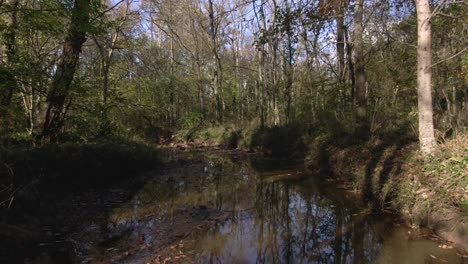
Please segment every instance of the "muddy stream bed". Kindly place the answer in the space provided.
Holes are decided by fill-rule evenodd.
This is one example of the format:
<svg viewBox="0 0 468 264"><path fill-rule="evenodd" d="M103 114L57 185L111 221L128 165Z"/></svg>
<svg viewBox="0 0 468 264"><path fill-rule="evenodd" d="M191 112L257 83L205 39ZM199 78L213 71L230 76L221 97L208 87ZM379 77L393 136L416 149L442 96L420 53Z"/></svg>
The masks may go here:
<svg viewBox="0 0 468 264"><path fill-rule="evenodd" d="M130 183L114 187L105 191L91 190L77 194L71 194L57 203L55 212L59 211L59 215L51 215L50 227L41 223L40 227L44 235L33 245L21 252L7 254L12 262L47 263L400 263L468 263L468 258L448 244L438 240L429 233L414 230L406 227L390 214L384 215L373 214L362 202L360 196L332 181L321 181L301 166L278 161L265 161L243 153L229 153L212 151L189 153L168 158L167 164L157 171L142 175L137 188Z"/></svg>

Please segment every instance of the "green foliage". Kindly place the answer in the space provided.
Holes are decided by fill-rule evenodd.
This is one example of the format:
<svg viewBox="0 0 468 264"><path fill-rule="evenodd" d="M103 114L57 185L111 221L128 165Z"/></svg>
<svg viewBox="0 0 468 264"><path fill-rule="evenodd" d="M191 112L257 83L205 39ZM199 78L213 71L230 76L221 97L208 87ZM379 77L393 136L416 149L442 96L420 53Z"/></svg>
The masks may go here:
<svg viewBox="0 0 468 264"><path fill-rule="evenodd" d="M143 17L132 7L124 20L126 3L122 2L110 11L101 1L91 1L90 12L91 26L87 28L88 40L80 56L80 67L76 72L71 93L72 102L63 131L67 140L84 142L108 135L116 135L158 142L160 131L166 130L190 137L202 121L207 124L219 121L213 84L213 49L209 47L210 37L201 26L204 18L196 6L174 6L170 8L163 2L157 4L162 27L172 29L159 37L154 27L151 35L136 29ZM225 30L220 36L218 49L222 66L222 88L219 92L222 102L223 121L220 125L235 124L239 128L262 117L268 126L298 122L316 127L324 133L332 133L337 136L351 132L354 126L352 84L347 65L344 83L338 83L333 47L326 38L318 38L314 44L314 32L336 29L327 22L334 20L313 5L292 6L285 2L275 7L265 7L267 28L238 32L247 25L238 10L233 10L233 16L223 14L219 26ZM369 14L369 33L365 38L368 118L373 137L404 127L404 132L413 134L417 131L416 86L416 51L412 46L416 45L416 17L410 6L409 11L401 14L387 14L387 9L377 10L380 17ZM12 74L18 85L8 112L10 122L1 126L10 133L30 131L34 134L41 134L44 115L48 105L47 96L60 55L65 34L64 27L68 26L74 1L59 2L49 0L36 3L21 2L16 33L17 52L14 65L0 68L4 78ZM463 84L466 79L466 56L462 55L434 66L434 94L436 125L442 132L455 131L466 124L467 116L463 114L466 97ZM437 15L433 20L434 62L461 51L464 41L456 34L463 31L466 18L461 16L467 9L461 5L451 5L443 11L460 20ZM109 60L109 85L107 104L103 103L103 64L111 47L114 53ZM257 50L246 42L263 43L268 49L262 65ZM381 18L387 21L399 21L385 26L385 33L374 31L374 23L378 27ZM6 21L2 17L0 24L0 41L5 42ZM32 100L32 118L23 104ZM286 112L289 96L291 100L290 116L286 121ZM259 66L263 67L263 83L259 83ZM221 133L214 133L215 142L221 142ZM0 8L6 15L10 8L3 4ZM248 146L245 137L240 137L241 145ZM276 15L274 20L267 18L271 13ZM5 82L0 82L0 90L4 90ZM351 13L345 12L346 19L351 19ZM112 37L119 33L112 47ZM291 76L292 86L288 85Z"/></svg>
<svg viewBox="0 0 468 264"><path fill-rule="evenodd" d="M201 113L195 112L190 112L185 115L182 122L182 129L190 130L195 128L201 124L202 124L203 116Z"/></svg>
<svg viewBox="0 0 468 264"><path fill-rule="evenodd" d="M39 12L35 10L26 9L20 13L22 24L21 22L20 26L28 27L28 30L34 30L34 31L49 35L56 36L62 35L64 32L64 25L68 25L67 18L68 14L64 7L56 1L41 1L39 4L41 9L50 10L55 10L51 11Z"/></svg>

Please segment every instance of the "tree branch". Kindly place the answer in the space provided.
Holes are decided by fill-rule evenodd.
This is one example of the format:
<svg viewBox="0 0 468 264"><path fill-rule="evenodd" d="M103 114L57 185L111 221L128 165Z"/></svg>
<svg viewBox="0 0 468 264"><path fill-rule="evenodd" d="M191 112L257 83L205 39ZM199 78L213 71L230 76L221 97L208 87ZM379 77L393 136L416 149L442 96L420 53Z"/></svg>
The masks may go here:
<svg viewBox="0 0 468 264"><path fill-rule="evenodd" d="M466 51L468 48L468 47L465 47L464 49L457 53L451 56L441 60L431 65L431 67L435 66L441 63L454 58Z"/></svg>

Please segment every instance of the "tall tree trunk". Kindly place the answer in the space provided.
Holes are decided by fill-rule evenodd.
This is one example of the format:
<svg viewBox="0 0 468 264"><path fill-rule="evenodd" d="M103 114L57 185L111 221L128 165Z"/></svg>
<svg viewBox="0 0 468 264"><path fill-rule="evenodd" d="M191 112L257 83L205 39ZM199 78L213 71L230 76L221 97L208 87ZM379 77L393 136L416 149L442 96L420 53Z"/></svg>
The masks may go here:
<svg viewBox="0 0 468 264"><path fill-rule="evenodd" d="M368 134L369 130L366 118L366 87L364 54L363 31L363 0L357 0L355 8L354 40L355 62L355 79L356 83L355 92L355 113L357 124L356 130L360 135L365 136Z"/></svg>
<svg viewBox="0 0 468 264"><path fill-rule="evenodd" d="M420 149L425 155L429 155L433 153L436 145L434 133L432 96L431 73L431 12L428 0L415 0L417 12L418 30L418 67L417 71L418 87L418 101L419 123L419 133Z"/></svg>
<svg viewBox="0 0 468 264"><path fill-rule="evenodd" d="M346 28L344 34L345 35L346 49L348 63L349 73L349 78L351 82L351 99L353 103L355 99L355 85L356 87L355 78L354 65L352 57L352 45L350 39L349 41L348 31Z"/></svg>
<svg viewBox="0 0 468 264"><path fill-rule="evenodd" d="M257 85L258 89L257 88L259 101L260 115L260 119L261 127L264 127L265 123L265 102L264 89L265 91L263 74L264 70L264 53L263 48L261 48L258 53L258 61L259 59L258 66L258 81Z"/></svg>
<svg viewBox="0 0 468 264"><path fill-rule="evenodd" d="M279 86L280 80L279 82L279 77L285 77L283 76L278 76L279 74L277 69L278 67L278 41L275 39L271 39L268 44L269 52L266 52L266 54L271 54L270 58L272 62L265 64L269 66L270 77L264 79L264 84L265 90L267 95L270 95L271 105L271 111L272 109L271 118L272 124L279 125L281 120L280 119L279 99L280 95ZM266 80L271 80L269 85ZM275 23L275 21L272 22Z"/></svg>
<svg viewBox="0 0 468 264"><path fill-rule="evenodd" d="M23 83L21 89L19 90L20 96L22 100L26 117L28 120L28 127L27 131L29 135L32 135L34 128L34 90L32 86L33 85Z"/></svg>
<svg viewBox="0 0 468 264"><path fill-rule="evenodd" d="M5 51L5 60L0 62L0 63L6 65L5 69L1 69L3 65L0 65L0 69L2 76L0 79L0 90L1 94L0 103L0 118L4 118L10 104L13 94L17 87L15 73L11 71L14 70L17 59L16 33L18 25L17 16L17 12L19 1L17 0L6 0L5 4L10 11L7 16L6 23L6 29L3 35L3 44Z"/></svg>
<svg viewBox="0 0 468 264"><path fill-rule="evenodd" d="M210 33L212 48L213 55L215 66L213 73L213 83L212 83L216 101L217 117L218 121L221 122L223 121L223 111L224 105L222 97L222 66L221 61L219 56L217 36L218 27L216 23L214 15L213 0L209 0L208 10L209 14L210 28Z"/></svg>
<svg viewBox="0 0 468 264"><path fill-rule="evenodd" d="M293 15L290 8L288 2L286 7L288 19L286 19L285 24L286 32L285 32L287 36L284 44L284 52L285 50L284 59L284 69L283 73L285 78L285 94L286 100L285 115L285 119L288 124L291 120L291 114L293 91L292 92L293 86L293 81L294 67L293 63L294 55L294 41L292 37L294 33L293 30L293 26L291 23L293 19Z"/></svg>
<svg viewBox="0 0 468 264"><path fill-rule="evenodd" d="M48 138L53 140L63 125L65 116L71 101L68 97L71 86L78 63L82 45L86 40L86 33L89 27L90 0L75 0L71 16L70 26L63 45L61 58L54 76L47 100L48 104L42 135L43 138Z"/></svg>
<svg viewBox="0 0 468 264"><path fill-rule="evenodd" d="M264 36L266 28L266 21L264 12L263 8L264 0L262 0L260 4L259 14L260 18L260 31L261 33L258 45L258 90L260 109L260 117L261 127L264 127L265 123L265 106L266 102L265 98L266 82L264 76L265 72L265 44L264 46L265 41ZM253 4L255 5L255 1Z"/></svg>
<svg viewBox="0 0 468 264"><path fill-rule="evenodd" d="M204 93L204 85L202 71L202 64L200 56L200 45L199 34L197 30L197 21L195 17L191 16L190 21L191 36L192 36L195 47L195 51L193 57L195 61L195 66L197 78L198 92L198 96L199 110L202 115L203 118L207 117L206 116L205 110ZM194 8L194 6L191 7Z"/></svg>
<svg viewBox="0 0 468 264"><path fill-rule="evenodd" d="M285 93L286 101L285 118L288 124L291 120L291 116L292 96L293 74L293 67L292 63L293 57L293 50L292 43L290 37L288 37L287 48L287 55L285 59L284 71L285 79Z"/></svg>
<svg viewBox="0 0 468 264"><path fill-rule="evenodd" d="M201 67L202 67L198 53L197 52L196 59L196 68L197 72L198 90L198 95L200 111L203 117L204 119L206 114L207 113L205 113L204 98L204 87L202 74Z"/></svg>
<svg viewBox="0 0 468 264"><path fill-rule="evenodd" d="M171 38L170 41L170 84L169 82L170 94L169 98L170 104L170 122L171 126L175 126L177 112L176 101L176 87L174 82L175 68L175 59L174 42L174 38Z"/></svg>
<svg viewBox="0 0 468 264"><path fill-rule="evenodd" d="M237 31L234 32L234 37L232 41L233 49L233 58L235 65L234 77L237 91L239 92L238 101L238 105L236 105L237 113L236 118L237 122L242 122L243 100L244 100L243 95L243 93L240 80L240 76L239 65L240 43L241 35L240 37L241 30L239 25L237 25Z"/></svg>
<svg viewBox="0 0 468 264"><path fill-rule="evenodd" d="M344 4L340 2L338 7L337 8L336 20L337 34L337 41L336 45L338 60L338 76L340 87L341 90L343 87L345 76L345 68L344 35Z"/></svg>

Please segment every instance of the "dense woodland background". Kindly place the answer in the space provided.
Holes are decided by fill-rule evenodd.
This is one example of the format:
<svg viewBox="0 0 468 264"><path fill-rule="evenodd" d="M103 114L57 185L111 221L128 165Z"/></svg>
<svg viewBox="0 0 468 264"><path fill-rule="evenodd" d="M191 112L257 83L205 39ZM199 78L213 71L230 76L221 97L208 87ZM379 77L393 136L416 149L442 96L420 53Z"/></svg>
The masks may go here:
<svg viewBox="0 0 468 264"><path fill-rule="evenodd" d="M236 0L215 1L209 0L128 0L112 1L80 0L73 1L1 0L0 5L0 53L1 135L7 142L26 141L41 143L63 141L87 141L112 135L157 142L181 130L186 134L203 126L224 125L239 127L277 126L298 123L318 129L329 129L335 131L354 131L363 128L373 135L394 130L417 136L418 127L417 90L417 24L415 3L411 1L378 1L302 0L298 1ZM432 1L432 66L433 100L436 135L438 139L454 135L467 126L468 78L468 32L467 21L468 5L466 1ZM357 3L362 3L362 11Z"/></svg>

